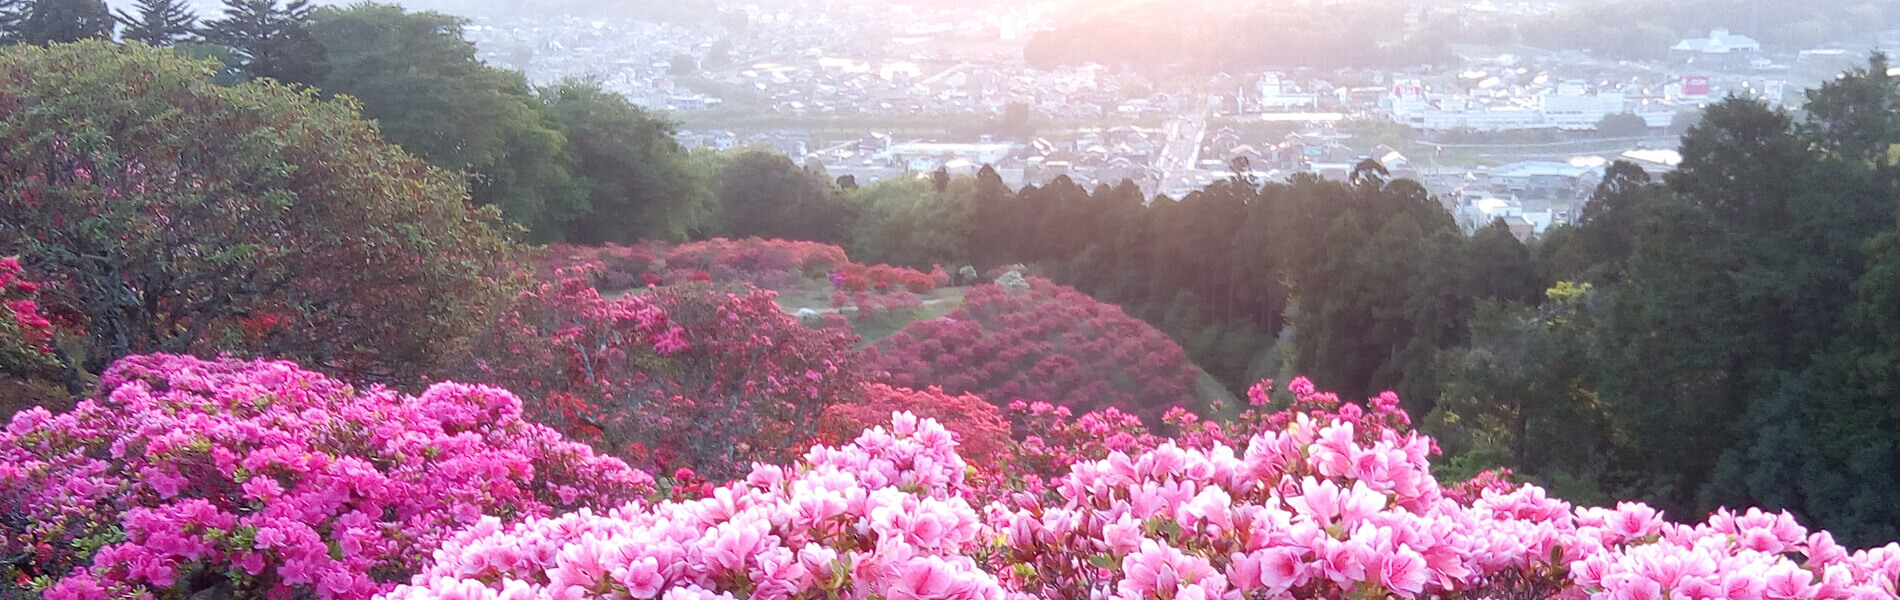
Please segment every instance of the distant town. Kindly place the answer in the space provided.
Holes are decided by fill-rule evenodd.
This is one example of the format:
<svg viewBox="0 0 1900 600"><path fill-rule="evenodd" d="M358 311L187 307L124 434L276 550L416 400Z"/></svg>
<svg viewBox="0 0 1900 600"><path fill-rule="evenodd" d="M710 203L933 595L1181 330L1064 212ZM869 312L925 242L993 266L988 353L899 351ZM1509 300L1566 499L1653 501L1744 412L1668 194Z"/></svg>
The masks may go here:
<svg viewBox="0 0 1900 600"><path fill-rule="evenodd" d="M1703 106L1733 93L1798 108L1804 88L1865 59L1866 49L1821 48L1771 54L1745 30L1717 29L1670 45L1667 59L1633 62L1517 46L1455 45L1460 64L1400 71L1299 69L1217 74L1193 81L1157 81L1136 71L1092 64L1037 70L1024 59L1025 39L1050 27L1054 4L1008 4L977 12L844 0L807 0L766 9L754 4L725 7L720 19L688 24L551 15L506 17L473 14L467 32L484 61L524 72L537 85L584 77L681 123L677 138L686 148L764 147L861 183L933 172L972 173L989 164L1012 186L1041 184L1063 175L1085 186L1133 181L1149 194L1176 197L1237 173L1270 182L1304 173L1343 180L1366 158L1379 162L1391 175L1421 180L1469 230L1503 217L1523 239L1575 218L1611 160L1628 160L1658 174L1679 163L1675 141ZM1483 1L1435 8L1455 18L1553 9L1552 3Z"/></svg>

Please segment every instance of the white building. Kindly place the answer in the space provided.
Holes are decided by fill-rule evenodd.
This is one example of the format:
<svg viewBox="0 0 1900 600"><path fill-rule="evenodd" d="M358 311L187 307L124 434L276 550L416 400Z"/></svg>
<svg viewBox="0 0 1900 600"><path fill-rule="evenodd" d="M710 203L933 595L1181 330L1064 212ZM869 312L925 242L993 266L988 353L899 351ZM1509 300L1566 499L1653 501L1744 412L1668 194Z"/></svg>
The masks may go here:
<svg viewBox="0 0 1900 600"><path fill-rule="evenodd" d="M1285 79L1283 74L1270 72L1262 75L1257 83L1253 103L1263 110L1272 111L1286 111L1299 108L1313 108L1317 106L1317 94L1303 93L1297 85Z"/></svg>
<svg viewBox="0 0 1900 600"><path fill-rule="evenodd" d="M1760 43L1745 35L1732 34L1728 29L1713 29L1708 37L1683 39L1670 49L1674 52L1697 54L1724 54L1748 52L1760 52L1762 48Z"/></svg>
<svg viewBox="0 0 1900 600"><path fill-rule="evenodd" d="M1012 143L943 143L907 142L891 144L886 156L914 171L927 171L944 164L960 159L978 165L999 163L1020 146Z"/></svg>
<svg viewBox="0 0 1900 600"><path fill-rule="evenodd" d="M1588 92L1586 86L1579 82L1567 82L1560 85L1554 90L1541 96L1540 103L1546 125L1563 129L1593 129L1607 115L1625 112L1626 100L1622 92L1601 91L1593 93Z"/></svg>
<svg viewBox="0 0 1900 600"><path fill-rule="evenodd" d="M1507 94L1499 95L1510 102L1493 105L1482 104L1467 96L1427 96L1417 84L1398 84L1382 102L1395 121L1423 130L1441 131L1462 128L1490 131L1547 128L1593 130L1606 115L1626 112L1628 103L1624 93L1614 91L1592 91L1581 82L1568 82L1536 95L1513 99Z"/></svg>

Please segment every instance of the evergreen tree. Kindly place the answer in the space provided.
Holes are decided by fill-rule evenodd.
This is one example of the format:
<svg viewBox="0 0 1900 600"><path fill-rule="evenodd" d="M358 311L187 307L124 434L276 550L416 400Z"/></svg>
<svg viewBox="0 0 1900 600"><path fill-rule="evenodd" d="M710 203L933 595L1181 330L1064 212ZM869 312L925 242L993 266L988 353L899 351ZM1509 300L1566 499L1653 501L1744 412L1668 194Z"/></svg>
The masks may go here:
<svg viewBox="0 0 1900 600"><path fill-rule="evenodd" d="M114 27L114 21L109 10L103 0L33 0L20 27L17 38L19 42L37 45L56 43L67 43L90 38L111 38Z"/></svg>
<svg viewBox="0 0 1900 600"><path fill-rule="evenodd" d="M280 5L278 0L224 0L224 18L205 23L200 33L207 42L231 48L241 57L244 69L251 77L267 77L289 82L316 84L327 70L325 51L308 30L311 10L307 0L294 0Z"/></svg>
<svg viewBox="0 0 1900 600"><path fill-rule="evenodd" d="M1471 296L1475 298L1487 298L1524 304L1537 304L1541 292L1529 250L1513 234L1503 218L1497 218L1490 224L1476 232L1471 241Z"/></svg>
<svg viewBox="0 0 1900 600"><path fill-rule="evenodd" d="M1632 250L1638 207L1643 194L1651 192L1649 174L1632 163L1618 160L1610 165L1598 186L1580 212L1576 233L1582 251L1596 267L1591 278L1602 281L1615 281L1619 279Z"/></svg>
<svg viewBox="0 0 1900 600"><path fill-rule="evenodd" d="M117 11L115 19L126 27L121 34L122 39L129 41L138 41L157 46L169 46L193 35L197 25L198 17L182 0L136 0L134 12Z"/></svg>
<svg viewBox="0 0 1900 600"><path fill-rule="evenodd" d="M31 2L27 0L0 0L0 44L11 44L18 43L21 28L31 8Z"/></svg>

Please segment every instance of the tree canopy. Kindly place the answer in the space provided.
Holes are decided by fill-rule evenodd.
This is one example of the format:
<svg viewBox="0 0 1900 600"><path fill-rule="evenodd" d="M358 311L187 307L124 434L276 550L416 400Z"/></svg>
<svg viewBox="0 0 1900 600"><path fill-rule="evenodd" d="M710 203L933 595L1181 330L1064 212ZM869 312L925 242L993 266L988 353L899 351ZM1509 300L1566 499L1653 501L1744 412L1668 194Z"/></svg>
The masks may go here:
<svg viewBox="0 0 1900 600"><path fill-rule="evenodd" d="M91 42L45 48L18 46L0 50L0 162L0 254L19 254L28 269L51 281L49 302L75 314L86 336L82 365L95 372L115 358L141 352L226 352L291 357L356 377L404 383L456 357L476 309L500 292L495 277L509 246L497 233L493 214L468 208L465 189L456 178L384 143L349 101L318 101L312 92L263 81L222 88L210 82L214 67L146 46Z"/></svg>

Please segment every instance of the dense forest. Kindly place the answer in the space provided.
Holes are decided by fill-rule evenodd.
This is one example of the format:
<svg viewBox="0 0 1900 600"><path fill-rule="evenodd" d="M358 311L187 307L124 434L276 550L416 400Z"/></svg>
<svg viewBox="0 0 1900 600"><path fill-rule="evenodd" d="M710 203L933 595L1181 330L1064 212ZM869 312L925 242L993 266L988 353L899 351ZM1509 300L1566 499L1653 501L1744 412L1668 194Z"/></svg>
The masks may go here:
<svg viewBox="0 0 1900 600"><path fill-rule="evenodd" d="M240 0L203 22L168 0L115 15L93 0L6 3L0 96L0 405L13 419L0 434L0 598L384 598L898 599L1316 597L1719 597L1794 599L1892 598L1900 566L1900 344L1900 89L1882 55L1810 92L1799 115L1736 97L1714 103L1681 140L1682 165L1660 178L1614 162L1576 224L1523 244L1500 222L1466 236L1426 188L1365 161L1346 180L1230 178L1179 198L1146 198L1133 183L1085 188L1066 178L1013 190L991 169L860 184L763 150L689 154L671 140L673 125L583 81L542 88L476 60L456 18L373 4L334 8ZM863 313L872 301L960 286L962 306L865 345L843 313L788 315L768 280L829 294ZM1233 401L1187 399L1203 370Z"/></svg>

